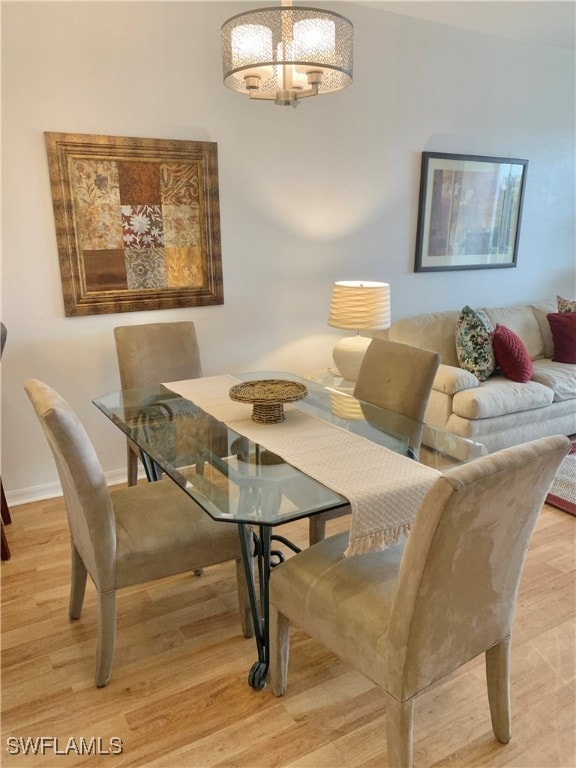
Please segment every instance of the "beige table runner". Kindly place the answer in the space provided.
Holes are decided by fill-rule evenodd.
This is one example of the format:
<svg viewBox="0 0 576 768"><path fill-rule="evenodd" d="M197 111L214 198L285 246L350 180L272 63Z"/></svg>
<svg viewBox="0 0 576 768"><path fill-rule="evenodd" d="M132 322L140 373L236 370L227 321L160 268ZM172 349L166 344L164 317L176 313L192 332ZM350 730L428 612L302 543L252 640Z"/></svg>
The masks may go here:
<svg viewBox="0 0 576 768"><path fill-rule="evenodd" d="M348 555L384 549L409 531L415 515L426 492L440 474L437 470L428 467L330 423L305 413L293 406L285 405L285 421L275 424L259 424L251 420L252 405L232 401L228 394L230 387L238 381L231 376L224 375L167 383L163 385L191 401L238 433L279 455L288 463L347 498L350 502L352 517Z"/></svg>

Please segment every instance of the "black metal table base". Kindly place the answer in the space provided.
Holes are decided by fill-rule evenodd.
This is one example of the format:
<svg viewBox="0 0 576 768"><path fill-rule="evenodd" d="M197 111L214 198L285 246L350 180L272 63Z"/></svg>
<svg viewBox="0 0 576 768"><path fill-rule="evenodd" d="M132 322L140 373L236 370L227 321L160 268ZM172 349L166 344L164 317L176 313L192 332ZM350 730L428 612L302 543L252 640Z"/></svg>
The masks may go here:
<svg viewBox="0 0 576 768"><path fill-rule="evenodd" d="M144 468L147 479L150 482L156 481L162 479L162 471L158 464L151 459L145 452L141 450L140 453L140 458Z"/></svg>
<svg viewBox="0 0 576 768"><path fill-rule="evenodd" d="M272 541L278 541L296 553L302 550L283 536L273 535L271 526L258 526L258 534L250 524L238 524L244 565L258 658L251 668L248 677L249 686L259 691L265 687L270 660L269 615L269 581L271 570L285 560L283 552L278 549L272 550ZM256 584L256 576L252 566L254 559L257 567L258 588Z"/></svg>
<svg viewBox="0 0 576 768"><path fill-rule="evenodd" d="M279 549L272 549L272 542L278 542L297 553L302 550L288 539L280 535L272 534L272 527L263 525L257 526L257 532L254 525L247 523L238 523L244 568L247 586L258 659L251 667L248 677L249 686L259 691L265 687L270 660L269 619L269 579L272 568L283 562L285 558L284 553ZM141 458L148 481L153 482L162 479L162 469L145 452L141 451ZM257 575L253 566L255 561L257 568Z"/></svg>

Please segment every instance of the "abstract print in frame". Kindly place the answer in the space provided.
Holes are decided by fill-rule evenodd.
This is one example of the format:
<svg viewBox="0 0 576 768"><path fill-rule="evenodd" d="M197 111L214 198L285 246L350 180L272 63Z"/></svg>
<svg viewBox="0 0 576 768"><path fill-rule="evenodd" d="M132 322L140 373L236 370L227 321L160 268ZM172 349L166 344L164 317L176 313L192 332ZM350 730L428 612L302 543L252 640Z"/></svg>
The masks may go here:
<svg viewBox="0 0 576 768"><path fill-rule="evenodd" d="M220 234L217 146L214 142L136 138L45 132L65 311L66 316L72 316L223 304L223 293Z"/></svg>
<svg viewBox="0 0 576 768"><path fill-rule="evenodd" d="M519 159L423 152L422 156L415 266L417 272L516 267L522 206L528 160Z"/></svg>

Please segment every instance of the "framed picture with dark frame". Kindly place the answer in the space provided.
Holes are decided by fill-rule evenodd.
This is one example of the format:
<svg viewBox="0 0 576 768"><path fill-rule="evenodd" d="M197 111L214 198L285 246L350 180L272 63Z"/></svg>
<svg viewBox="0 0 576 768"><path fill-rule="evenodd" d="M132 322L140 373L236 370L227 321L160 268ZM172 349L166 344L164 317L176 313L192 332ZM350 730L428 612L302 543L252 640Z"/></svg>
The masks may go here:
<svg viewBox="0 0 576 768"><path fill-rule="evenodd" d="M422 156L416 246L415 272L503 268L516 267L521 217L528 161L521 159L423 152Z"/></svg>
<svg viewBox="0 0 576 768"><path fill-rule="evenodd" d="M217 146L215 142L122 137L46 132L46 140L65 316L75 316L223 304L223 283L221 259Z"/></svg>

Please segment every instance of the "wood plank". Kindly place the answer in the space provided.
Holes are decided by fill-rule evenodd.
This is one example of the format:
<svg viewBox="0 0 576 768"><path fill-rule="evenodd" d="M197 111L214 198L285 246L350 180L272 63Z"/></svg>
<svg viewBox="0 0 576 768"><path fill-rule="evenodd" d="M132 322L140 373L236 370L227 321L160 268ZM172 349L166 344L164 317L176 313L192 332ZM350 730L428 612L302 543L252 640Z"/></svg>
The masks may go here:
<svg viewBox="0 0 576 768"><path fill-rule="evenodd" d="M13 558L2 563L2 766L104 766L150 768L386 768L385 699L379 688L296 627L293 631L288 693L278 700L268 690L252 691L245 680L255 656L254 642L241 636L233 563L207 569L202 577L184 574L119 592L117 645L112 680L104 690L93 687L96 620L95 591L89 584L82 619L73 623L68 620L69 546L65 511L61 499L12 507L12 523L7 530ZM416 768L569 768L576 765L575 732L575 518L545 505L533 537L520 590L512 653L513 739L509 745L501 745L492 737L482 658L476 659L416 700L415 764ZM6 751L7 737L38 737L44 735L58 737L61 748L71 738L101 737L104 747L114 735L123 740L122 755L40 755L11 755ZM305 547L307 543L307 520L283 526L282 533ZM329 533L346 528L349 517L329 522Z"/></svg>

